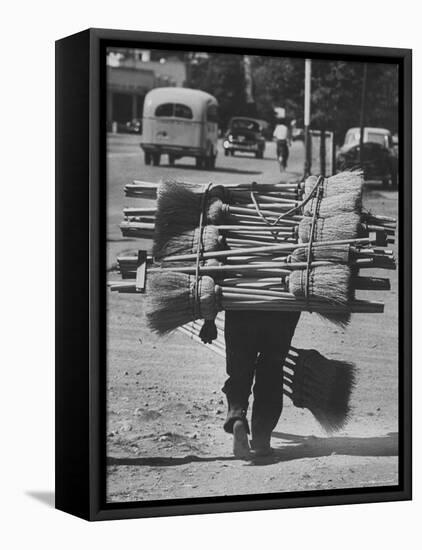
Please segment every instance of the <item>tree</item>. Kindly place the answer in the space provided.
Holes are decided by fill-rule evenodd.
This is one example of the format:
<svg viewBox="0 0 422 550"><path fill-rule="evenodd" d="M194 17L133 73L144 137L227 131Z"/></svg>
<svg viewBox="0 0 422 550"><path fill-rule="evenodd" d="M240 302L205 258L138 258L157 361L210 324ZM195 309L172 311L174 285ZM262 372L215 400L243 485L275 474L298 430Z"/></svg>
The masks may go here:
<svg viewBox="0 0 422 550"><path fill-rule="evenodd" d="M210 93L215 96L219 103L220 125L223 129L227 126L229 119L233 116L240 116L246 114L245 82L243 68L243 56L239 55L223 54L219 54L211 53L207 58L190 65L189 76L188 86L194 88L201 89Z"/></svg>
<svg viewBox="0 0 422 550"><path fill-rule="evenodd" d="M246 85L251 83L245 79L244 56L228 54L192 54L186 58L188 65L188 86L207 91L218 99L220 107L220 126L224 129L232 116L253 116L275 124L274 106L285 107L287 119L296 119L298 127L303 126L304 76L304 58L259 56L248 56L252 78L252 90L255 103L247 103ZM342 141L348 128L359 125L363 67L361 62L342 61L312 60L312 71L311 128L334 131L338 142ZM368 63L365 125L385 127L394 132L398 130L398 66L381 63Z"/></svg>

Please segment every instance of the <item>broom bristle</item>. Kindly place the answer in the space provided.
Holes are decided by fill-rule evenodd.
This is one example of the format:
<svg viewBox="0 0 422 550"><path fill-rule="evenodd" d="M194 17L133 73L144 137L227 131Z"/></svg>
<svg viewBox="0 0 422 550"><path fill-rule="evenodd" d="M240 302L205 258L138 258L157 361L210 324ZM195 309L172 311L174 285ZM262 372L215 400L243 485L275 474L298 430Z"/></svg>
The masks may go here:
<svg viewBox="0 0 422 550"><path fill-rule="evenodd" d="M293 393L292 398L294 404L303 408L308 408L319 423L328 433L332 433L344 427L350 416L350 397L356 382L356 366L352 363L328 359L315 350L298 350L298 356L295 361L293 380L291 387Z"/></svg>
<svg viewBox="0 0 422 550"><path fill-rule="evenodd" d="M165 257L180 254L189 254L196 253L198 244L198 240L201 236L199 228L182 232L177 234L170 234L164 229L155 233L153 247L153 256L157 259L161 259ZM218 250L223 248L222 240L217 227L209 225L203 227L201 245L201 249L206 252Z"/></svg>
<svg viewBox="0 0 422 550"><path fill-rule="evenodd" d="M214 319L219 309L219 302L213 279L206 276L200 277L198 281L199 287L199 304L195 303L195 278L185 274L170 271L163 273L153 273L149 278L147 283L148 287L146 314L148 327L153 331L161 335L168 333L180 326L199 318Z"/></svg>
<svg viewBox="0 0 422 550"><path fill-rule="evenodd" d="M326 181L324 192L324 196L328 196L342 193L353 192L362 195L364 183L363 170L356 170L354 171L344 171L330 177Z"/></svg>
<svg viewBox="0 0 422 550"><path fill-rule="evenodd" d="M207 215L207 223L219 225L218 224L223 224L226 219L225 210L223 201L219 198L213 198L208 202Z"/></svg>
<svg viewBox="0 0 422 550"><path fill-rule="evenodd" d="M343 193L339 195L328 196L327 198L323 198L319 203L316 197L312 198L304 207L304 214L307 216L312 216L318 205L318 216L321 218L325 218L335 216L342 213L355 213L360 215L362 210L362 198L360 193L356 192L349 192L347 193Z"/></svg>
<svg viewBox="0 0 422 550"><path fill-rule="evenodd" d="M326 241L345 240L358 238L364 234L363 226L360 222L360 215L353 213L344 213L328 218L317 219L315 224L314 237L314 241ZM312 224L312 220L307 217L299 221L298 233L299 241L304 243L309 241Z"/></svg>
<svg viewBox="0 0 422 550"><path fill-rule="evenodd" d="M338 264L334 264L329 266L321 266L310 269L308 286L309 296L329 302L337 304L347 304L353 295L353 291L351 283L351 272L348 266ZM292 272L289 276L289 291L297 297L303 297L306 295L307 279L307 270L298 270Z"/></svg>
<svg viewBox="0 0 422 550"><path fill-rule="evenodd" d="M345 171L325 179L323 183L323 197L325 198L345 193L354 192L362 194L364 181L363 176L363 172L359 170L355 171ZM305 196L309 195L318 180L317 176L310 176L305 180L304 188Z"/></svg>
<svg viewBox="0 0 422 550"><path fill-rule="evenodd" d="M335 246L320 246L312 248L312 258L316 261L330 261L344 263L348 263L350 259L350 245L337 245ZM298 248L291 255L293 262L306 262L308 258L308 248Z"/></svg>
<svg viewBox="0 0 422 550"><path fill-rule="evenodd" d="M198 225L202 203L202 194L193 192L191 185L180 182L173 181L169 181L160 184L157 190L157 201L156 228L167 225L178 225L184 227L194 227Z"/></svg>

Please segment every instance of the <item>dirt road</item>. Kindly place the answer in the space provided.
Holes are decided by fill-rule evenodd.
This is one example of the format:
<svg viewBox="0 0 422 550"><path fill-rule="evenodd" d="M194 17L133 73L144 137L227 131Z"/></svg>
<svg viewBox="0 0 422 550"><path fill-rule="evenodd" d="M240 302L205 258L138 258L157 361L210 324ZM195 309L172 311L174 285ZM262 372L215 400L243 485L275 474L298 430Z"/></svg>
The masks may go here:
<svg viewBox="0 0 422 550"><path fill-rule="evenodd" d="M273 437L274 457L256 462L246 462L232 458L230 437L221 430L226 408L221 389L225 379L224 360L205 347L177 332L163 339L150 334L144 324L141 296L108 294L108 363L107 367L108 411L107 442L108 469L107 494L109 502L133 501L248 494L290 492L307 490L394 485L398 483L397 304L397 272L374 271L370 274L391 277L392 291L377 293L386 305L384 315L354 315L350 326L344 331L321 320L312 314L303 314L293 342L296 347L315 348L328 357L355 362L359 369L357 386L352 397L353 416L345 429L334 436L325 435L309 412L295 408L286 398L282 416ZM137 136L110 136L108 158L108 263L110 280L120 278L113 270L116 254L148 247L148 241L123 239L118 228L123 206L148 204L152 202L123 198L123 186L135 178L153 181L170 178L201 182L276 182L281 180L272 143L268 146L265 159L259 160L247 156L225 157L220 153L215 172L194 170L193 162L181 160L173 167L168 166L166 157L160 167L144 167ZM397 193L373 186L365 192L364 206L376 212L397 216ZM300 173L303 151L300 141L293 146L288 172L281 179L291 178Z"/></svg>

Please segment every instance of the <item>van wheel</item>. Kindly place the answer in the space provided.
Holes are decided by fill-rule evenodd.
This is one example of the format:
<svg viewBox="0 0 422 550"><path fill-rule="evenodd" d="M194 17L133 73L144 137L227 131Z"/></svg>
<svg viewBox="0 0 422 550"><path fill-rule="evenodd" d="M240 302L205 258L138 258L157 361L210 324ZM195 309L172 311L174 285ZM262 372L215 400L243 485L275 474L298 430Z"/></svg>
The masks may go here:
<svg viewBox="0 0 422 550"><path fill-rule="evenodd" d="M160 157L161 157L160 153L154 153L152 157L152 161L154 166L159 166L160 162Z"/></svg>
<svg viewBox="0 0 422 550"><path fill-rule="evenodd" d="M215 169L216 157L216 155L211 155L207 160L207 168L211 170Z"/></svg>
<svg viewBox="0 0 422 550"><path fill-rule="evenodd" d="M150 152L145 152L144 157L144 161L146 165L150 165L152 160L152 157Z"/></svg>
<svg viewBox="0 0 422 550"><path fill-rule="evenodd" d="M196 157L195 161L196 163L196 168L198 169L202 169L204 165L204 161L203 157Z"/></svg>
<svg viewBox="0 0 422 550"><path fill-rule="evenodd" d="M171 154L168 157L169 162L170 166L174 166L175 162L175 156Z"/></svg>

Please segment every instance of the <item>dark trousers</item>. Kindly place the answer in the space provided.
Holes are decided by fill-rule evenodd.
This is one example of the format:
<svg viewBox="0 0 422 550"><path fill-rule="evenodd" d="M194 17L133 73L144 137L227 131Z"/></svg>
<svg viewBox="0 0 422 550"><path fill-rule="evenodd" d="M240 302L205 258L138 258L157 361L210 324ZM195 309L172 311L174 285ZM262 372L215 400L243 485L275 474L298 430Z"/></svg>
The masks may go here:
<svg viewBox="0 0 422 550"><path fill-rule="evenodd" d="M228 402L228 414L224 426L225 432L232 433L234 421L240 419L244 422L249 434L249 427L246 417L249 398L253 384L252 431L252 439L269 438L281 415L283 403L283 377L282 366L288 351L300 316L298 312L227 311L225 315L226 366L228 377L223 388Z"/></svg>
<svg viewBox="0 0 422 550"><path fill-rule="evenodd" d="M285 169L287 167L287 163L289 155L289 148L287 142L287 140L277 140L277 158L281 157L282 159L282 165Z"/></svg>

